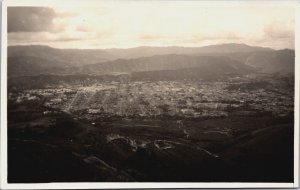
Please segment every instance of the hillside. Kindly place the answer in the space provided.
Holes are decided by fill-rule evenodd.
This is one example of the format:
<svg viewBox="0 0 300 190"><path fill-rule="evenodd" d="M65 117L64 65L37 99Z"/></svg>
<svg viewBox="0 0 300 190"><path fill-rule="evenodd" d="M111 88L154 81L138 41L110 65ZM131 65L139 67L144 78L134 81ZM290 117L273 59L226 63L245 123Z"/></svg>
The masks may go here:
<svg viewBox="0 0 300 190"><path fill-rule="evenodd" d="M273 73L277 72L286 74L287 73L294 73L295 61L295 53L293 50L285 49L283 50L274 51L268 52L256 52L248 56L245 62L245 64L253 66L259 68L262 72L269 73Z"/></svg>
<svg viewBox="0 0 300 190"><path fill-rule="evenodd" d="M266 52L267 51L272 51L272 49L268 48L249 46L245 44L241 44L227 43L229 44L224 44L214 45L199 47L180 47L176 46L160 47L155 47L145 46L133 48L125 49L108 49L104 50L106 51L113 55L117 56L121 58L125 58L129 59L131 58L146 57L155 55L178 54L192 55L201 54L224 54L238 52L242 52L246 53L260 51Z"/></svg>
<svg viewBox="0 0 300 190"><path fill-rule="evenodd" d="M250 46L243 44L223 44L201 47L141 47L125 49L57 49L46 46L12 46L8 47L8 72L9 76L27 76L43 74L62 74L66 75L73 74L86 74L99 75L141 72L174 70L198 67L203 67L203 64L211 65L218 64L246 64L248 68L253 67L259 72L268 73L279 73L286 74L294 72L294 59L295 55L294 50L274 50L266 48Z"/></svg>
<svg viewBox="0 0 300 190"><path fill-rule="evenodd" d="M42 58L31 56L16 56L12 57L8 57L8 76L24 76L28 75L49 74L58 74L64 72L67 68L71 67L66 63L61 62L49 59Z"/></svg>
<svg viewBox="0 0 300 190"><path fill-rule="evenodd" d="M210 68L211 72L218 65L224 68L225 70L230 69L228 67L238 70L242 68L251 68L248 66L243 65L239 62L226 57L220 56L196 56L180 55L172 54L170 55L158 55L150 57L146 57L135 59L129 59L127 60L123 59L119 59L114 61L96 64L89 65L82 67L80 72L87 74L99 74L122 73L127 73L149 71L153 71L174 70L192 68L202 68L206 67L208 70Z"/></svg>
<svg viewBox="0 0 300 190"><path fill-rule="evenodd" d="M177 54L196 54L219 53L246 52L263 51L272 51L268 48L250 46L243 44L222 44L220 45L215 45L200 47L174 47L176 46L168 47L151 47L145 46L133 48L123 49L58 49L47 46L40 45L18 46L8 46L8 57L21 56L28 56L41 58L70 64L74 66L79 66L89 64L97 63L106 61L118 59L130 59L142 57L148 57L156 55Z"/></svg>
<svg viewBox="0 0 300 190"><path fill-rule="evenodd" d="M30 46L9 46L8 49L8 57L23 56L28 57L33 57L50 60L54 62L58 62L69 65L76 66L81 66L85 64L90 64L105 61L114 59L114 57L107 52L103 50L83 49L60 49L52 48L48 46L36 45L32 45Z"/></svg>

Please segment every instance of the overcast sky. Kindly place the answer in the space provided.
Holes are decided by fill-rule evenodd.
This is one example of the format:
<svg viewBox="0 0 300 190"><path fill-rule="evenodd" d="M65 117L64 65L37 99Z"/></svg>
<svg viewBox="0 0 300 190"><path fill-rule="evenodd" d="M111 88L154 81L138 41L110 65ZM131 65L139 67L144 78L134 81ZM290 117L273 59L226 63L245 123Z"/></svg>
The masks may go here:
<svg viewBox="0 0 300 190"><path fill-rule="evenodd" d="M271 4L263 4L235 3L234 6L224 5L210 5L195 1L186 2L178 1L174 2L170 1L129 1L125 2L117 1L99 1L88 6L70 6L72 5L57 7L8 7L8 45L14 45L41 44L59 48L125 48L141 46L202 46L223 43L245 43L251 45L270 47L275 49L294 48L294 8L291 6L287 6Z"/></svg>

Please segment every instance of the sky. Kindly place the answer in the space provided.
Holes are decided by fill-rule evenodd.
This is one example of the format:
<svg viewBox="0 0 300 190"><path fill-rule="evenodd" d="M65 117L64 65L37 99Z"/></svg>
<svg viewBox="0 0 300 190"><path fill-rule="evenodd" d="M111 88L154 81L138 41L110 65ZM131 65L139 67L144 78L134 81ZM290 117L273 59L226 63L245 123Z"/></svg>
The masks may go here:
<svg viewBox="0 0 300 190"><path fill-rule="evenodd" d="M8 45L23 45L36 44L47 45L57 48L95 49L116 48L128 48L142 46L176 46L197 47L215 44L230 43L244 43L250 45L268 47L276 49L282 49L287 48L294 49L295 11L292 5L269 3L235 3L231 4L205 3L194 1L98 1L93 3L81 5L61 4L59 6L35 7L25 6L27 7L8 7L7 16Z"/></svg>

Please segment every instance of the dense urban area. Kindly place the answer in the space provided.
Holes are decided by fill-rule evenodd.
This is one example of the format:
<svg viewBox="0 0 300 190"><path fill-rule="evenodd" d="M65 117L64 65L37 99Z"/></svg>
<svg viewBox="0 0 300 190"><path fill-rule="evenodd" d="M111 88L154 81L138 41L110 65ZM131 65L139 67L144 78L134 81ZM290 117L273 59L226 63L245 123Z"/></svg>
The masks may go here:
<svg viewBox="0 0 300 190"><path fill-rule="evenodd" d="M19 104L26 101L39 102L43 101L43 106L60 110L72 114L77 119L85 119L93 121L99 117L113 116L151 118L167 116L171 117L174 116L186 118L209 117L216 117L227 116L232 113L236 114L247 115L255 114L265 112L278 116L285 116L293 112L293 82L291 78L268 78L252 81L251 76L242 78L240 77L233 78L223 82L205 82L183 81L159 81L155 82L151 81L119 82L113 81L100 84L86 85L81 84L26 90L16 93L9 93L8 99ZM52 112L46 110L44 114L49 114Z"/></svg>

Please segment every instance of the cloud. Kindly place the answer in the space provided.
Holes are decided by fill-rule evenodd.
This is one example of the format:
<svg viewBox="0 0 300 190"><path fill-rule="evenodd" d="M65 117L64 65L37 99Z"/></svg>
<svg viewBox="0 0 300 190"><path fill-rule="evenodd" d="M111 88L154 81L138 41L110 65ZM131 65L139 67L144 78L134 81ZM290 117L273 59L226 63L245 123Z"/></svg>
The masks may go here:
<svg viewBox="0 0 300 190"><path fill-rule="evenodd" d="M79 13L73 12L56 12L58 11L55 12L57 17L64 18L66 18L78 16Z"/></svg>
<svg viewBox="0 0 300 190"><path fill-rule="evenodd" d="M60 33L40 32L13 32L8 34L9 41L8 42L9 45L23 44L34 43L39 43L43 44L51 42L61 42L78 41L88 39L83 33L64 33L66 32ZM93 37L91 34L89 35Z"/></svg>
<svg viewBox="0 0 300 190"><path fill-rule="evenodd" d="M236 40L242 38L240 37L235 33L233 32L216 32L214 33L210 33L198 35L191 36L193 37L189 40L197 41L210 40Z"/></svg>
<svg viewBox="0 0 300 190"><path fill-rule="evenodd" d="M161 40L159 39L167 38L167 36L158 34L151 34L145 33L147 34L143 34L139 36L139 39L142 40Z"/></svg>
<svg viewBox="0 0 300 190"><path fill-rule="evenodd" d="M66 36L63 36L56 38L50 41L58 41L63 42L72 41L76 41L83 40L83 38L78 37Z"/></svg>
<svg viewBox="0 0 300 190"><path fill-rule="evenodd" d="M76 30L80 32L88 32L92 31L91 27L89 25L82 23L84 24L80 24L80 25L76 27Z"/></svg>
<svg viewBox="0 0 300 190"><path fill-rule="evenodd" d="M52 8L38 7L8 7L8 32L34 32L49 31L54 29L53 20L56 16L55 12Z"/></svg>
<svg viewBox="0 0 300 190"><path fill-rule="evenodd" d="M294 19L289 20L291 21L279 22L280 21L273 22L269 24L264 27L264 33L261 37L256 39L256 42L265 46L269 46L278 49L283 47L285 48L289 48L294 49L295 47L295 23Z"/></svg>
<svg viewBox="0 0 300 190"><path fill-rule="evenodd" d="M20 7L18 11L13 8L9 11L9 25L8 44L27 44L40 43L49 45L60 48L124 48L140 46L200 46L221 43L246 43L250 45L266 46L278 49L281 48L293 47L294 39L294 16L294 8L290 7L265 5L253 6L243 5L233 6L207 7L197 2L174 3L153 1L130 4L119 2L98 2L92 5L84 6L72 6L68 5L49 8Z"/></svg>
<svg viewBox="0 0 300 190"><path fill-rule="evenodd" d="M269 25L264 28L265 35L268 37L273 38L290 38L294 36L294 31L293 27L287 25L283 23L274 23L270 25Z"/></svg>

